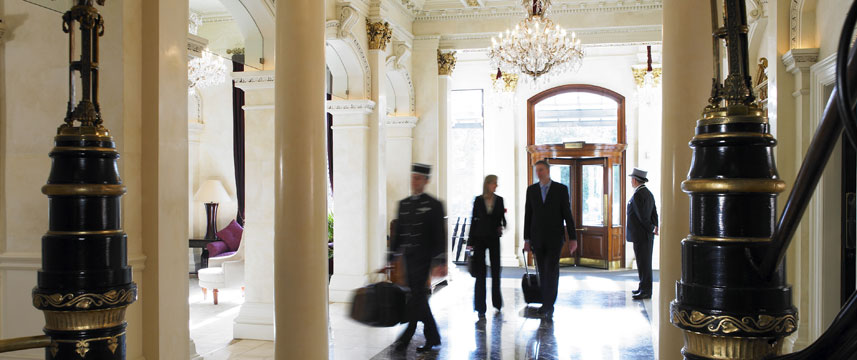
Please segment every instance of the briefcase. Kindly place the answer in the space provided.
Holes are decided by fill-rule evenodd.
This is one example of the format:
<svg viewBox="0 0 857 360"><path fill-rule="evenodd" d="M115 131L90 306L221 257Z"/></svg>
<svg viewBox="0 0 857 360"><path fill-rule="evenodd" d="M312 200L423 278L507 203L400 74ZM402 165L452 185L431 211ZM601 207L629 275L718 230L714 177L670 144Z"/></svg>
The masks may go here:
<svg viewBox="0 0 857 360"><path fill-rule="evenodd" d="M376 327L391 327L406 322L406 291L401 287L390 282L378 282L380 283L371 284L356 291L352 300L351 318L363 324Z"/></svg>
<svg viewBox="0 0 857 360"><path fill-rule="evenodd" d="M525 302L529 304L536 303L542 303L542 299L540 287L540 279L538 267L534 255L533 257L536 270L536 274L532 274L528 272L528 267L525 260L525 273L522 279L522 289ZM524 259L526 259L526 253L524 250Z"/></svg>

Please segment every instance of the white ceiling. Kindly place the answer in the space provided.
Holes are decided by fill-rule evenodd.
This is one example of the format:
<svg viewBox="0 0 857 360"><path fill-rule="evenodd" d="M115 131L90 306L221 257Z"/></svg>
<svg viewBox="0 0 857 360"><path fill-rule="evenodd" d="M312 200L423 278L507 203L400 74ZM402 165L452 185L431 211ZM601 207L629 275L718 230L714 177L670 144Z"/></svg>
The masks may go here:
<svg viewBox="0 0 857 360"><path fill-rule="evenodd" d="M229 12L226 9L219 0L189 0L189 6L190 10L197 13L201 15L212 14L221 14Z"/></svg>

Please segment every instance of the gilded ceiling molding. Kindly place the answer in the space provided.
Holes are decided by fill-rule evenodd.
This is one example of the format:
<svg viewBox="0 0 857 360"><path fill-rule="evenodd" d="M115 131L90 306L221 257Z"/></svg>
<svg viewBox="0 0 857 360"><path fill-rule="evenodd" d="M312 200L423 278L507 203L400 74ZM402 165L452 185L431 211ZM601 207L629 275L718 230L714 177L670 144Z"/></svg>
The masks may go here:
<svg viewBox="0 0 857 360"><path fill-rule="evenodd" d="M455 51L443 53L440 49L437 50L438 64L438 75L445 76L452 75L452 73L456 64L456 53Z"/></svg>
<svg viewBox="0 0 857 360"><path fill-rule="evenodd" d="M391 40L393 31L391 25L387 22L372 22L367 19L366 22L367 28L368 42L369 50L378 50L385 51L387 44Z"/></svg>
<svg viewBox="0 0 857 360"><path fill-rule="evenodd" d="M472 7L451 10L447 9L425 10L421 11L415 20L420 22L435 21L468 20L491 18L519 18L525 15L518 5L504 6ZM646 4L635 2L619 2L611 4L604 4L582 3L575 5L568 3L558 4L552 8L551 12L554 16L570 14L596 14L645 11L657 11L663 8L662 0L655 0Z"/></svg>

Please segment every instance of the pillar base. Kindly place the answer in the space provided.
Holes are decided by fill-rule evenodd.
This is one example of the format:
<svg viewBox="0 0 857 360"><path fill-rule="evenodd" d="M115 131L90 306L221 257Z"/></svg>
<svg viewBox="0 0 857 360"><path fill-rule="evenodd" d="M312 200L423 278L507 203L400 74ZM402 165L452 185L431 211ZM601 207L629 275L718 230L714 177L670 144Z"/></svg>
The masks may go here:
<svg viewBox="0 0 857 360"><path fill-rule="evenodd" d="M238 315L234 321L233 328L233 337L236 339L247 339L273 341L275 332L274 329L274 305L271 303L263 303L245 302L241 307Z"/></svg>
<svg viewBox="0 0 857 360"><path fill-rule="evenodd" d="M362 275L340 274L334 273L329 284L329 301L333 303L350 303L352 299L355 290L367 285L369 281L369 275L367 274Z"/></svg>

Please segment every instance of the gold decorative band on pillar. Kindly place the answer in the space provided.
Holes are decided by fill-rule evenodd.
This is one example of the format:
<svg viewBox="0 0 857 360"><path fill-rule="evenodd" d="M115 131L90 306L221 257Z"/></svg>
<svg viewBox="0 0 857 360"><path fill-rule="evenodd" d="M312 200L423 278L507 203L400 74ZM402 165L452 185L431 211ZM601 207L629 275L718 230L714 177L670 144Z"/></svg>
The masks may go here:
<svg viewBox="0 0 857 360"><path fill-rule="evenodd" d="M125 185L115 184L47 184L42 187L43 194L50 196L114 196L123 195L126 191Z"/></svg>
<svg viewBox="0 0 857 360"><path fill-rule="evenodd" d="M46 322L45 329L60 331L78 331L102 329L117 327L123 324L127 305L121 307L98 310L70 312L66 311L43 311Z"/></svg>
<svg viewBox="0 0 857 360"><path fill-rule="evenodd" d="M779 193L785 191L786 185L784 181L777 179L690 179L682 182L681 187L684 192L689 193Z"/></svg>
<svg viewBox="0 0 857 360"><path fill-rule="evenodd" d="M733 359L756 360L767 359L782 352L783 343L783 339L779 338L735 337L728 337L706 334L690 331L684 331L685 346L683 350L683 355L688 356L696 356L708 359Z"/></svg>
<svg viewBox="0 0 857 360"><path fill-rule="evenodd" d="M756 138L774 139L773 135L765 133L749 132L728 132L726 133L709 133L696 135L691 141L696 141L717 140L735 138L743 137Z"/></svg>

